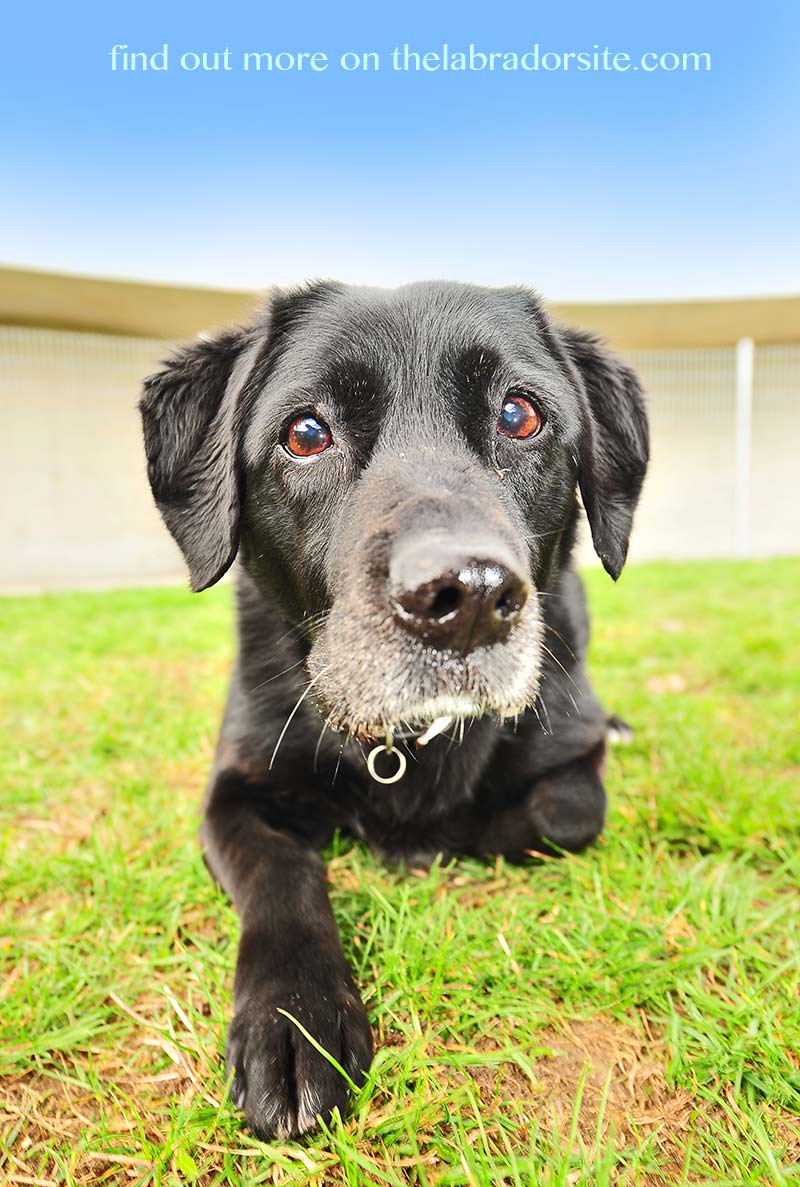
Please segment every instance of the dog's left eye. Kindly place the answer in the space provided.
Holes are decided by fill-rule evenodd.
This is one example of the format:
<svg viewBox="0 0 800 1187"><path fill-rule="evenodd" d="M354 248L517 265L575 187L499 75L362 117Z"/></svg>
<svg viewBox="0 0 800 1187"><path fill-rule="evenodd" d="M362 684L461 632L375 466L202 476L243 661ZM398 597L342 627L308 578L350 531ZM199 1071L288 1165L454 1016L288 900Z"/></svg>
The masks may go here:
<svg viewBox="0 0 800 1187"><path fill-rule="evenodd" d="M304 415L291 422L286 432L284 443L287 452L296 457L309 457L319 454L327 449L332 443L332 436L329 427L323 422L311 415Z"/></svg>
<svg viewBox="0 0 800 1187"><path fill-rule="evenodd" d="M525 439L537 435L543 427L543 417L534 404L526 395L516 392L511 392L507 396L497 420L497 431L505 436L517 439Z"/></svg>

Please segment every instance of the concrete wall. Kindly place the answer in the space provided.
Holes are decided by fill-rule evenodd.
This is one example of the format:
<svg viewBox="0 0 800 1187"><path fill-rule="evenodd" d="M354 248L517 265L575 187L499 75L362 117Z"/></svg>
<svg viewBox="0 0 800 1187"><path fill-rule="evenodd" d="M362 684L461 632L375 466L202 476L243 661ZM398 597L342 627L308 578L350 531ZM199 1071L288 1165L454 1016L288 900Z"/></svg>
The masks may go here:
<svg viewBox="0 0 800 1187"><path fill-rule="evenodd" d="M136 405L141 378L156 368L169 346L158 339L19 327L0 327L0 435L4 459L0 472L0 585L4 590L132 584L185 578L181 559L153 507L146 480ZM733 556L734 547L734 350L729 346L706 349L628 350L627 357L639 368L648 389L653 436L653 460L632 543L631 559ZM800 345L765 345L756 349L750 532L751 555L800 554L800 464Z"/></svg>

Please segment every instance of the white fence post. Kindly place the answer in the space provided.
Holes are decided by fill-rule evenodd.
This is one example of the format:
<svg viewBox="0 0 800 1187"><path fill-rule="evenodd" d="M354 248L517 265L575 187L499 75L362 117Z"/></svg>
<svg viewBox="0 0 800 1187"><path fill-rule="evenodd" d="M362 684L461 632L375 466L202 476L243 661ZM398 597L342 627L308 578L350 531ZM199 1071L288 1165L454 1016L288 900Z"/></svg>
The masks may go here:
<svg viewBox="0 0 800 1187"><path fill-rule="evenodd" d="M754 360L754 344L751 338L741 338L736 345L736 439L735 488L735 544L737 557L744 558L749 555L749 513L751 458L752 447L751 438Z"/></svg>

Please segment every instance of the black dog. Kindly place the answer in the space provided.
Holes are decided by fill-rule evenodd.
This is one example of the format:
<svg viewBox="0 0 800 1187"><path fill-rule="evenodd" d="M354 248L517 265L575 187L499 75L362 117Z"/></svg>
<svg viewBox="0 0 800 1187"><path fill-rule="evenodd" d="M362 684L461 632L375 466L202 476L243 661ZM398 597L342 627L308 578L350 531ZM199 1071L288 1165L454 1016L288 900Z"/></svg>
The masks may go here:
<svg viewBox="0 0 800 1187"><path fill-rule="evenodd" d="M162 516L186 557L195 591L217 582L237 557L240 648L210 785L203 834L208 866L235 903L242 925L228 1053L233 1095L257 1135L297 1135L346 1101L346 1082L281 1011L294 1016L357 1082L372 1059L371 1029L340 946L318 852L340 828L394 859L421 862L437 854L500 854L521 861L530 850L578 850L596 838L604 824L605 794L601 776L607 721L583 670L589 627L581 584L571 564L581 494L597 551L612 578L619 576L648 457L647 422L638 378L590 335L553 322L531 292L436 282L387 291L324 283L276 295L254 323L184 349L146 383L141 405L150 482Z"/></svg>

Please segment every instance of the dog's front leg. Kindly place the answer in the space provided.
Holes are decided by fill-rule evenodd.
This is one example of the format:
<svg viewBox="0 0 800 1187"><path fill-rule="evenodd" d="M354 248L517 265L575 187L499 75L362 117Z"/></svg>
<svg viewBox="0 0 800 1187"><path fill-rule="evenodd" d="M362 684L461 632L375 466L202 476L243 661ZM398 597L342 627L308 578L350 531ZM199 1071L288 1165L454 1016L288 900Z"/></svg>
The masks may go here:
<svg viewBox="0 0 800 1187"><path fill-rule="evenodd" d="M238 772L220 772L212 786L202 835L210 869L234 903L242 925L234 989L235 1014L227 1040L228 1073L233 1073L231 1097L243 1110L254 1133L262 1138L295 1136L313 1127L319 1114L326 1118L335 1106L344 1114L347 1104L347 1081L313 1046L286 1013L294 1017L345 1070L359 1084L373 1057L369 1022L342 951L327 892L324 866L318 855L299 838L268 826L258 808L267 790L246 781Z"/></svg>

